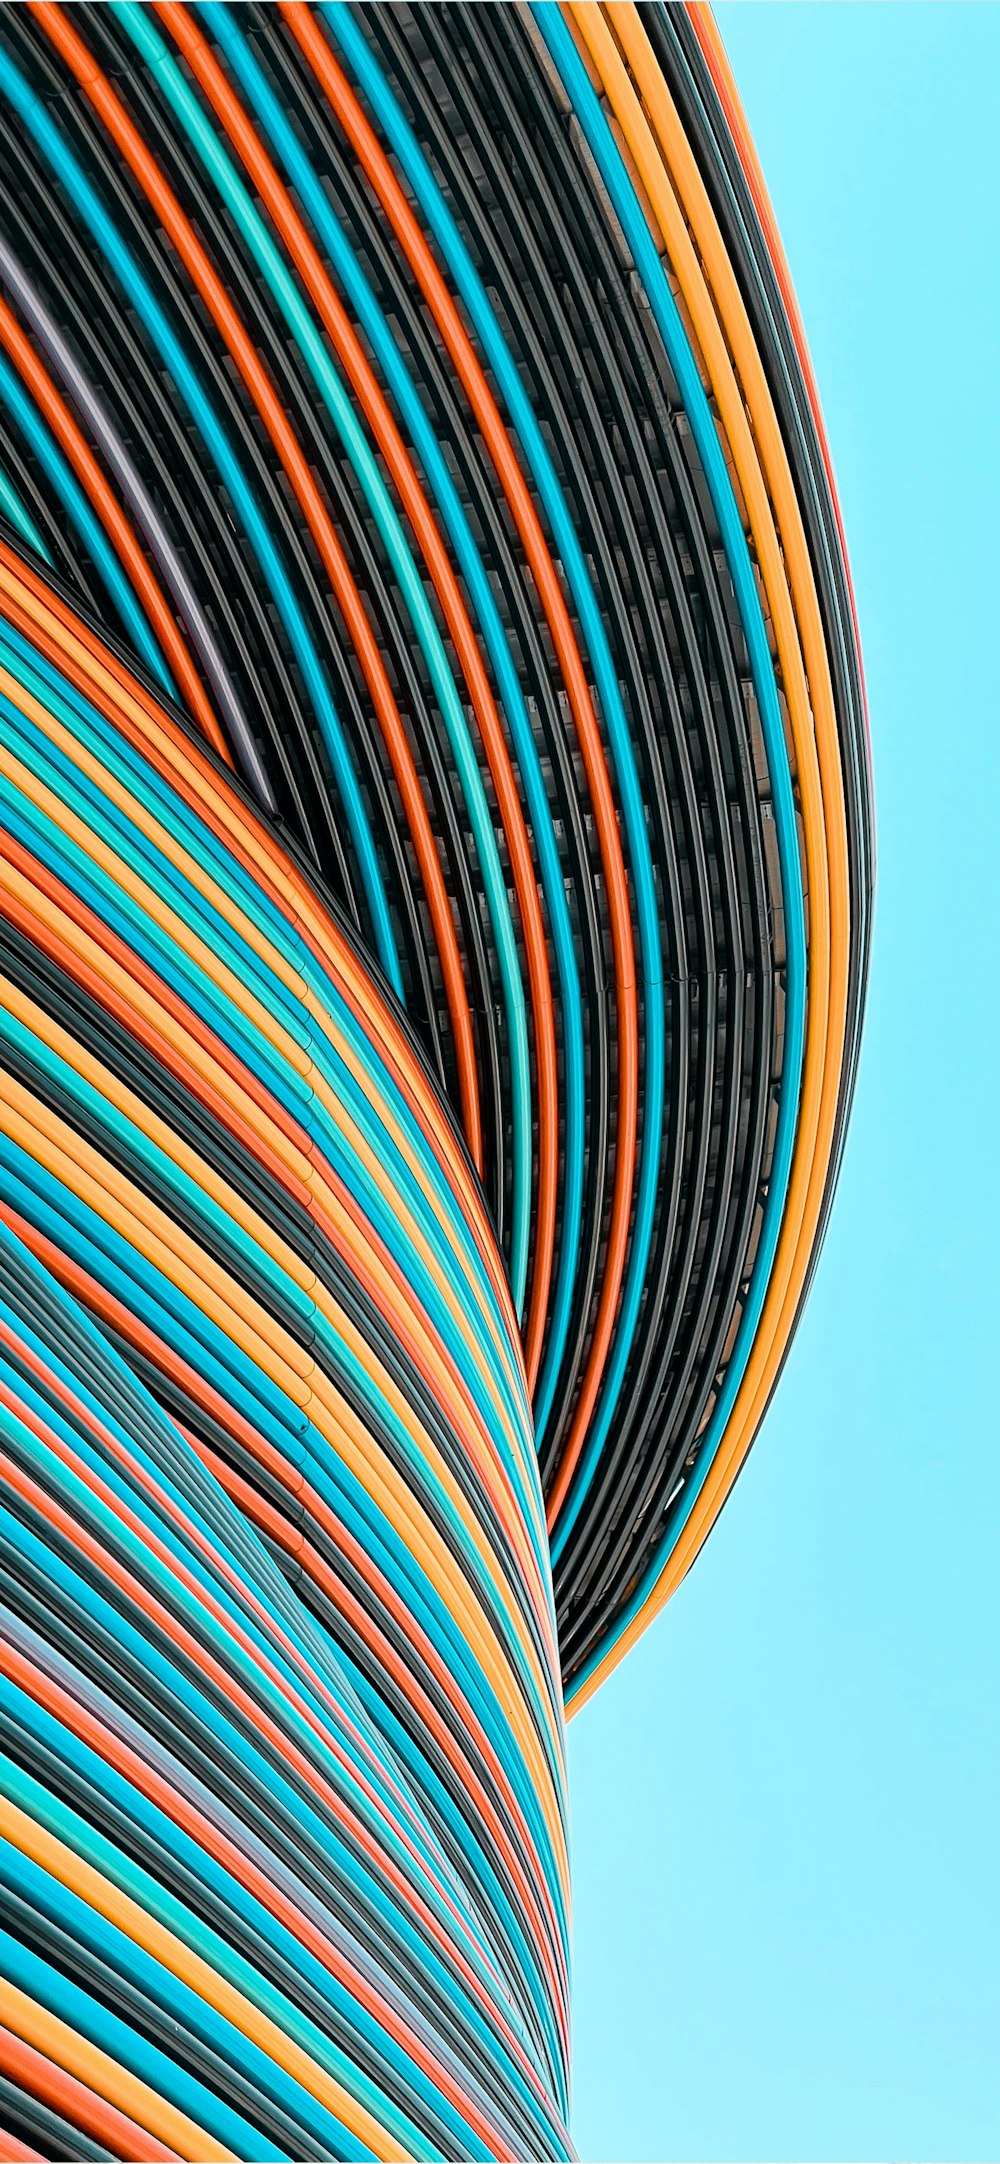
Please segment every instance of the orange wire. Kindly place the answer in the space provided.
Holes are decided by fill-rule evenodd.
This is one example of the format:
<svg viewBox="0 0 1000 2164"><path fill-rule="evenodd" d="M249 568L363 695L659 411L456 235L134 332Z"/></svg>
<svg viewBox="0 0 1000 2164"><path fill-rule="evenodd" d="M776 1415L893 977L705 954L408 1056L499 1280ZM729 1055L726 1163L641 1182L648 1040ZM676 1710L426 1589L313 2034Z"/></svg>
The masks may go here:
<svg viewBox="0 0 1000 2164"><path fill-rule="evenodd" d="M227 132L285 244L335 346L357 400L377 440L429 570L470 693L508 844L523 933L533 1009L538 1097L538 1155L531 1294L524 1340L529 1386L533 1386L541 1353L555 1242L559 1126L555 1026L547 946L535 872L521 802L495 700L463 598L434 517L393 417L346 311L276 169L212 53L179 0L153 2Z"/></svg>
<svg viewBox="0 0 1000 2164"><path fill-rule="evenodd" d="M831 453L819 393L803 324L786 257L749 127L710 6L703 0L686 0L687 8L729 128L737 148L779 286L805 382L821 448L839 539L859 666L866 735L869 731L867 695L860 659L860 635L853 583Z"/></svg>
<svg viewBox="0 0 1000 2164"><path fill-rule="evenodd" d="M5 300L0 297L0 338L84 486L125 567L155 629L187 705L215 749L228 764L233 764L226 740L174 618L130 524L56 386Z"/></svg>
<svg viewBox="0 0 1000 2164"><path fill-rule="evenodd" d="M178 2164L178 2152L159 2142L135 2121L4 2026L0 2024L0 2071L120 2156L137 2164ZM32 1674L32 1688L36 1695L41 1682L43 1697L48 1680L37 1671Z"/></svg>
<svg viewBox="0 0 1000 2164"><path fill-rule="evenodd" d="M471 1152L481 1170L482 1143L473 1032L457 938L438 853L409 742L395 702L382 656L340 543L307 462L265 370L228 295L193 230L109 82L55 0L28 0L49 38L65 60L134 173L189 272L237 366L286 471L314 539L351 636L381 724L420 868L438 944L454 1038L463 1116Z"/></svg>
<svg viewBox="0 0 1000 2164"><path fill-rule="evenodd" d="M509 1339L489 1315L488 1326L505 1365L516 1363L519 1344L507 1282L476 1183L455 1144L440 1100L414 1062L391 1010L376 1004L349 947L319 905L306 881L174 720L154 705L121 664L105 667L101 650L67 609L0 542L0 582L5 610L102 709L197 811L283 914L291 917L323 967L330 972L389 1069L456 1196L507 1321ZM174 995L144 970L53 876L11 847L9 855L72 922L112 956L121 951L123 972L91 969L80 957L79 942L59 942L64 965L131 1028L155 1045L156 1055L184 1072L185 1081L308 1206L309 1191L292 1168L296 1163L309 1173L309 1155L294 1119L269 1097L264 1085L212 1038ZM273 1138L275 1123L283 1140L279 1160L233 1107L232 1084L265 1112ZM205 1048L229 1078L225 1099L207 1078ZM165 1003L174 1024L165 1035L149 1016ZM180 1060L181 1040L187 1041L190 1051Z"/></svg>
<svg viewBox="0 0 1000 2164"><path fill-rule="evenodd" d="M612 1199L603 1282L588 1355L565 1452L546 1513L550 1527L581 1450L610 1344L626 1256L636 1155L638 1087L638 1025L633 941L628 889L613 795L597 718L566 604L532 499L480 364L430 249L393 170L318 25L303 0L279 0L282 13L373 187L433 314L491 456L528 559L563 676L589 786L608 899L616 991L618 1119Z"/></svg>

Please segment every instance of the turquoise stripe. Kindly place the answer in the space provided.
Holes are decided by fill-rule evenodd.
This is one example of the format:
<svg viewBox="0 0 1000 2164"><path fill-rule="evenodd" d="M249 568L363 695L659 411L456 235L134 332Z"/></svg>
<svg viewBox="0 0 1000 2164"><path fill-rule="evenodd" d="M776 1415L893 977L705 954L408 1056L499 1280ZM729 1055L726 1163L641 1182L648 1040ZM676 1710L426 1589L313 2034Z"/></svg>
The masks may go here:
<svg viewBox="0 0 1000 2164"><path fill-rule="evenodd" d="M42 559L50 568L54 568L51 555L39 531L4 466L0 463L0 510L14 529Z"/></svg>
<svg viewBox="0 0 1000 2164"><path fill-rule="evenodd" d="M289 578L249 485L214 410L154 294L59 129L6 52L0 46L0 87L24 121L105 255L163 359L226 483L269 587L300 666L330 754L372 917L380 960L397 993L403 994L398 955L377 854L349 751L330 691Z"/></svg>
<svg viewBox="0 0 1000 2164"><path fill-rule="evenodd" d="M138 653L166 692L176 699L176 685L133 589L64 456L33 401L5 357L0 352L0 395L54 486L67 515L78 532ZM42 547L36 536L32 544Z"/></svg>

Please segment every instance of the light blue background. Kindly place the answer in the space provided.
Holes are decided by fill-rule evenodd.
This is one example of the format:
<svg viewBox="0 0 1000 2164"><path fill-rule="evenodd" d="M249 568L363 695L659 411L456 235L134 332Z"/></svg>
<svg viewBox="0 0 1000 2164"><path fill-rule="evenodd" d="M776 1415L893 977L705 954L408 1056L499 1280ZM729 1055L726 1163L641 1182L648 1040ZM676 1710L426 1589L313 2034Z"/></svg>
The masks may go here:
<svg viewBox="0 0 1000 2164"><path fill-rule="evenodd" d="M855 574L873 727L880 853L875 948L859 1088L844 1171L817 1282L776 1400L743 1478L693 1573L662 1618L570 1730L575 1880L575 2142L588 2164L598 2159L996 2159L1000 2154L1000 1567L1000 1314L1000 8L964 6L722 6L719 16L790 260L823 399Z"/></svg>

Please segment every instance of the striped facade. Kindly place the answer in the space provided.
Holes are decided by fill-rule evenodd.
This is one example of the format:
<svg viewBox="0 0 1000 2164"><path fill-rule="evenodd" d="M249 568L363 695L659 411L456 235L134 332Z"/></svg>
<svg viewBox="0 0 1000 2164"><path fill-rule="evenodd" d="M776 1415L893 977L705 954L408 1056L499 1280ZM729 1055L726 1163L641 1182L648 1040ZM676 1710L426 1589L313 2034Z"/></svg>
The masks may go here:
<svg viewBox="0 0 1000 2164"><path fill-rule="evenodd" d="M564 1727L667 1599L697 1555L758 1433L810 1285L838 1174L857 1066L875 879L870 760L854 603L823 425L788 273L724 55L704 9L593 5L41 4L0 16L0 2112L0 2157L556 2157L569 2155L569 1887Z"/></svg>

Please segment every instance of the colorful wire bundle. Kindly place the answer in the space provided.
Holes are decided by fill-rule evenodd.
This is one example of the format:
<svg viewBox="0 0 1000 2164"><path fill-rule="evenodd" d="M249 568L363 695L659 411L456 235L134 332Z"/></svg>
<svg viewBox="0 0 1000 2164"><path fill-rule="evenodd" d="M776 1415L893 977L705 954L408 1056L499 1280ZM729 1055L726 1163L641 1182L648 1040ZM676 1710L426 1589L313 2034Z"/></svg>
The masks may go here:
<svg viewBox="0 0 1000 2164"><path fill-rule="evenodd" d="M789 280L726 64L702 9L566 6L332 7L31 2L0 24L0 1227L0 2155L557 2156L568 2152L568 1911L563 1726L689 1569L747 1454L786 1356L829 1215L857 1067L874 879L870 768L856 625L828 453Z"/></svg>

